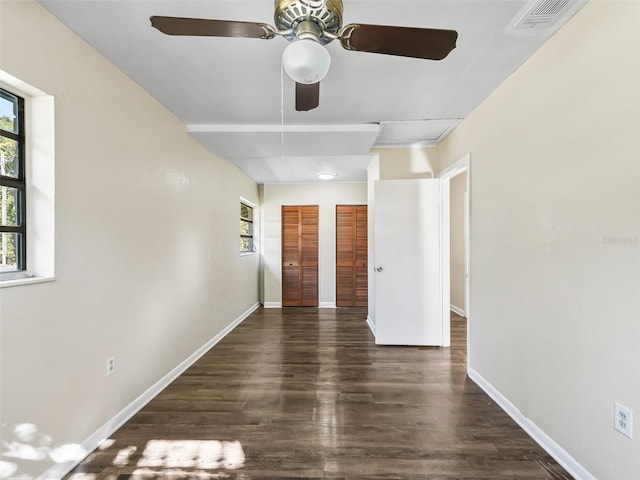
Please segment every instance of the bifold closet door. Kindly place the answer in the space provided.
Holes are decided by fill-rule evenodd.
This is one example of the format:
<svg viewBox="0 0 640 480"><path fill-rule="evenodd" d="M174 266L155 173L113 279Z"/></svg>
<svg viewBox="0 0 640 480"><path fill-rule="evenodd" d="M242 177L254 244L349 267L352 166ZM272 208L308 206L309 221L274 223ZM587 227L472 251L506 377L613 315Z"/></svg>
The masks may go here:
<svg viewBox="0 0 640 480"><path fill-rule="evenodd" d="M318 306L318 247L319 225L319 206L282 206L281 214L282 232L282 306Z"/></svg>
<svg viewBox="0 0 640 480"><path fill-rule="evenodd" d="M344 307L355 306L367 306L368 298L367 220L367 205L337 205L336 210L336 305Z"/></svg>

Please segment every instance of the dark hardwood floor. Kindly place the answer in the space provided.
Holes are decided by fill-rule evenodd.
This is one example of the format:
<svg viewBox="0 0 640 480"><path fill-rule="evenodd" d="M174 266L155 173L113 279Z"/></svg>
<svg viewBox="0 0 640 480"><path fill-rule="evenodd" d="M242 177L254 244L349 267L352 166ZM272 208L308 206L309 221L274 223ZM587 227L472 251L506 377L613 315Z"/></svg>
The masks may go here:
<svg viewBox="0 0 640 480"><path fill-rule="evenodd" d="M67 479L239 479L430 479L434 480L571 479L569 475L531 439L466 376L466 320L452 315L452 348L377 347L365 322L366 309L356 308L331 309L293 308L256 311L79 465Z"/></svg>

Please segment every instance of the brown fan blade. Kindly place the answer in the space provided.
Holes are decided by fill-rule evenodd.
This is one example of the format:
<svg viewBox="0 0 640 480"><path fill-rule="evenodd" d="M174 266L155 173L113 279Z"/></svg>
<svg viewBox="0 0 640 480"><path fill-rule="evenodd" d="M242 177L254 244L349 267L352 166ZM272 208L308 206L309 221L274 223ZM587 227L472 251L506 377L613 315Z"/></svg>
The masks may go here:
<svg viewBox="0 0 640 480"><path fill-rule="evenodd" d="M320 82L312 84L306 84L296 83L296 111L309 111L319 106L319 96Z"/></svg>
<svg viewBox="0 0 640 480"><path fill-rule="evenodd" d="M266 24L247 22L207 19L157 16L150 17L151 25L163 33L169 35L196 36L236 37L247 38L256 38L269 39L274 37L273 29Z"/></svg>
<svg viewBox="0 0 640 480"><path fill-rule="evenodd" d="M357 24L349 24L343 30L340 37L342 45L345 49L359 51L409 57L436 60L444 59L455 47L458 34L455 30L448 30L390 26Z"/></svg>

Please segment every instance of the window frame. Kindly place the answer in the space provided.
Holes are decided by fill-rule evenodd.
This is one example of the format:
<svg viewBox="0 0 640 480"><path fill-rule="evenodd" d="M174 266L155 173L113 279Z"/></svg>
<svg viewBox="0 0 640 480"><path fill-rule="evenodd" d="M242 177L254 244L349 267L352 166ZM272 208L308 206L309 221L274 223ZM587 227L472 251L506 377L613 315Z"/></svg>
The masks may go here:
<svg viewBox="0 0 640 480"><path fill-rule="evenodd" d="M24 171L27 198L25 222L28 238L25 243L27 258L25 270L16 270L4 272L0 275L0 289L16 287L39 283L55 281L55 220L56 216L55 199L56 158L55 151L55 97L8 73L0 68L0 88L24 98L24 130L25 134Z"/></svg>
<svg viewBox="0 0 640 480"><path fill-rule="evenodd" d="M256 208L254 204L250 202L245 199L241 198L240 201L240 222L247 222L251 224L251 235L243 234L241 228L240 235L240 240L247 238L251 239L251 243L252 247L250 250L246 250L240 249L240 255L248 255L255 254L257 251L255 240L256 240L255 229L255 214ZM251 211L251 218L243 217L242 212L243 206L249 208Z"/></svg>
<svg viewBox="0 0 640 480"><path fill-rule="evenodd" d="M25 154L26 150L25 115L25 100L22 96L0 86L0 96L7 98L9 96L16 98L18 106L16 117L17 127L17 133L8 131L0 128L0 136L17 142L17 164L18 176L14 177L0 174L0 187L7 187L17 189L18 197L16 201L16 225L0 226L0 233L16 233L20 235L20 240L16 245L16 269L0 272L0 280L5 276L27 271L27 182Z"/></svg>

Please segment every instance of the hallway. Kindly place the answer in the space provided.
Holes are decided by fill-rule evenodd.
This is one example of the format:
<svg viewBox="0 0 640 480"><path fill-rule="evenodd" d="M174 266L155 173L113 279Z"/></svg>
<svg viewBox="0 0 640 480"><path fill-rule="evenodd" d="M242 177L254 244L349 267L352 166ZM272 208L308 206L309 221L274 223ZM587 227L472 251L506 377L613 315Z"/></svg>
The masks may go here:
<svg viewBox="0 0 640 480"><path fill-rule="evenodd" d="M431 479L435 480L572 479L466 376L466 321L452 313L452 348L377 347L365 322L366 309L356 308L332 309L290 308L257 310L86 459L67 478L75 480L102 479L212 479L223 478L245 480L284 478L328 479Z"/></svg>

